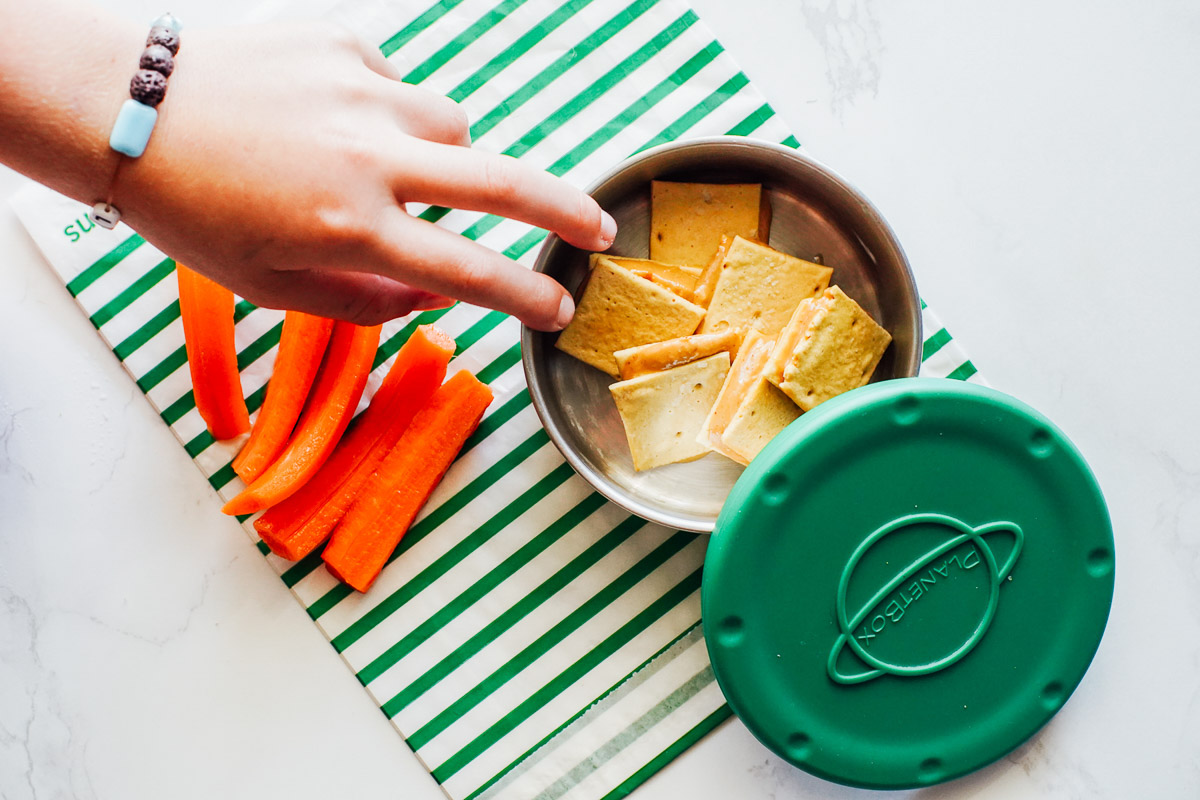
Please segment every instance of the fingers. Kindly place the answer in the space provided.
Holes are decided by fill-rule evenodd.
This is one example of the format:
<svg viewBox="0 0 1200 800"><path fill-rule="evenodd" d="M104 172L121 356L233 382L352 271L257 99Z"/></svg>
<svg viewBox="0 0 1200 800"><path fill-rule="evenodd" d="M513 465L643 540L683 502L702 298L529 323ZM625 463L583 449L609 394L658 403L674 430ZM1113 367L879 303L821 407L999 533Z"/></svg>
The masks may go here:
<svg viewBox="0 0 1200 800"><path fill-rule="evenodd" d="M482 211L516 219L556 232L572 245L585 249L604 250L611 246L616 234L616 222L588 195L565 181L544 171L521 163L513 158L465 148L452 148L430 143L409 143L419 148L396 166L393 188L400 202L415 201L467 210Z"/></svg>
<svg viewBox="0 0 1200 800"><path fill-rule="evenodd" d="M401 128L412 136L432 142L461 148L471 146L469 119L461 105L446 97L422 87L406 84L395 84L390 93L396 110Z"/></svg>
<svg viewBox="0 0 1200 800"><path fill-rule="evenodd" d="M401 71L385 57L380 49L372 46L368 43L360 40L360 49L362 53L364 64L373 71L384 77L394 81L402 81Z"/></svg>
<svg viewBox="0 0 1200 800"><path fill-rule="evenodd" d="M303 271L270 273L248 298L257 305L299 311L362 325L378 324L420 310L446 307L453 304L453 299L415 288L385 276L364 273Z"/></svg>
<svg viewBox="0 0 1200 800"><path fill-rule="evenodd" d="M397 113L397 118L402 129L412 136L430 141L453 146L471 146L468 115L457 102L423 87L403 83L401 71L376 48L363 42L362 47L364 64L391 83L385 90Z"/></svg>
<svg viewBox="0 0 1200 800"><path fill-rule="evenodd" d="M432 292L501 311L513 315L532 328L549 331L562 329L569 323L574 311L572 299L562 286L547 276L527 269L505 257L463 237L426 222L411 218L397 207L388 210L380 217L376 258L385 272L399 276Z"/></svg>

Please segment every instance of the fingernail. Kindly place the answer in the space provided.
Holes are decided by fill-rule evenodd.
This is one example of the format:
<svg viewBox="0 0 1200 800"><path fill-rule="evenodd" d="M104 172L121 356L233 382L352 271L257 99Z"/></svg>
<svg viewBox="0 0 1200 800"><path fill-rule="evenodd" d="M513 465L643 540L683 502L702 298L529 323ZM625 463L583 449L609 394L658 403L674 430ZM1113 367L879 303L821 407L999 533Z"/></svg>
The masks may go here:
<svg viewBox="0 0 1200 800"><path fill-rule="evenodd" d="M430 294L418 302L415 309L422 310L437 310L452 307L457 301L451 298L435 294Z"/></svg>
<svg viewBox="0 0 1200 800"><path fill-rule="evenodd" d="M564 329L571 322L575 310L575 306L571 296L567 294L563 294L561 299L556 322L559 330Z"/></svg>
<svg viewBox="0 0 1200 800"><path fill-rule="evenodd" d="M617 224L614 218L608 213L602 210L602 214L601 237L606 246L610 246L615 240L617 232Z"/></svg>

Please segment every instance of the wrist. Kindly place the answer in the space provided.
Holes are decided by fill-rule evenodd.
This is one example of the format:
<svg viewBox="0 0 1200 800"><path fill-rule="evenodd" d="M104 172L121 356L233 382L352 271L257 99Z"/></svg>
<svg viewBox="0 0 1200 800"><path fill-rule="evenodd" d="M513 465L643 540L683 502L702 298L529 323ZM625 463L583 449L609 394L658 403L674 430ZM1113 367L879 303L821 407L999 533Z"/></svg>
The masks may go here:
<svg viewBox="0 0 1200 800"><path fill-rule="evenodd" d="M123 98L127 96L130 71L136 67L140 41L139 26L128 24L88 6L51 2L36 15L12 14L5 19L6 29L0 36L0 160L41 183L91 205L105 192L120 159L108 146L108 135ZM47 66L44 53L56 53L55 59Z"/></svg>
<svg viewBox="0 0 1200 800"><path fill-rule="evenodd" d="M138 62L138 67L128 83L128 96L121 104L108 138L109 148L120 156L102 199L94 204L91 216L94 221L106 228L112 228L121 217L123 205L117 199L122 172L132 168L146 152L159 121L159 108L166 98L169 79L174 72L175 58L179 52L181 23L172 14L166 13L153 20Z"/></svg>

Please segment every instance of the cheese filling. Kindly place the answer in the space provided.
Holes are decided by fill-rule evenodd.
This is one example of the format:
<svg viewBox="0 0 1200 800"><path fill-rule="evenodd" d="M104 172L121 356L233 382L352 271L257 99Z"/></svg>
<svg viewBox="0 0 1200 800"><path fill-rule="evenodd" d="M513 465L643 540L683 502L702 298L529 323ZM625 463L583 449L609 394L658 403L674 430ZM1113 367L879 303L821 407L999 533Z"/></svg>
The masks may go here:
<svg viewBox="0 0 1200 800"><path fill-rule="evenodd" d="M732 240L728 235L722 235L714 256L700 274L694 287L692 301L701 306L707 308L713 296L718 279L728 250Z"/></svg>
<svg viewBox="0 0 1200 800"><path fill-rule="evenodd" d="M704 443L726 456L733 458L723 447L721 437L737 410L743 398L761 374L774 348L775 339L765 335L757 329L752 329L740 348L700 435Z"/></svg>
<svg viewBox="0 0 1200 800"><path fill-rule="evenodd" d="M719 333L686 336L618 351L613 353L618 365L621 380L627 380L645 374L664 371L723 351L729 353L732 359L736 354L741 338L738 331L723 331Z"/></svg>
<svg viewBox="0 0 1200 800"><path fill-rule="evenodd" d="M791 319L780 336L772 354L764 369L764 375L777 384L782 380L785 366L819 311L830 308L832 300L824 296L817 299L807 298L798 305Z"/></svg>

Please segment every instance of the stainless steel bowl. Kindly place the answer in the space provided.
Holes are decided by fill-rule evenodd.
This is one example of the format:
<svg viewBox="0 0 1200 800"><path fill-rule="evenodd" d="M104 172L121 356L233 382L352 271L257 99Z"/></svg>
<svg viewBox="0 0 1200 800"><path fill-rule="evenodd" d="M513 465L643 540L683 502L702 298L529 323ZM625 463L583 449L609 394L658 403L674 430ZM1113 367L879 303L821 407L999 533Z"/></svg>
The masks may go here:
<svg viewBox="0 0 1200 800"><path fill-rule="evenodd" d="M762 183L769 196L773 213L769 245L787 253L820 261L833 268L831 283L839 285L891 333L894 339L874 375L873 381L915 376L919 368L922 344L920 302L908 262L888 223L862 195L828 168L791 148L741 137L715 137L665 144L631 157L597 181L588 191L618 221L619 233L611 253L635 258L649 255L650 180ZM696 461L635 473L619 414L608 390L613 378L553 348L556 335L522 328L523 364L534 407L549 435L571 466L603 495L634 514L669 527L711 533L726 496L743 469L717 453ZM588 270L587 254L552 235L546 241L533 268L554 277L578 298Z"/></svg>

